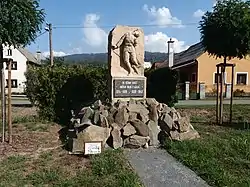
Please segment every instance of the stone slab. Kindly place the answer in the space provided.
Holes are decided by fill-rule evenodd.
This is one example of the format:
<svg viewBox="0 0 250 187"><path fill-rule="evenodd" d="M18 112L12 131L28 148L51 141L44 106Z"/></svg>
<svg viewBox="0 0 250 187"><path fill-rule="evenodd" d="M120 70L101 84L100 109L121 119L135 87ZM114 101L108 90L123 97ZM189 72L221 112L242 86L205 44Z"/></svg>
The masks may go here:
<svg viewBox="0 0 250 187"><path fill-rule="evenodd" d="M112 80L112 91L111 89L112 96L111 100L129 100L130 98L137 99L142 99L146 98L146 77L113 77Z"/></svg>

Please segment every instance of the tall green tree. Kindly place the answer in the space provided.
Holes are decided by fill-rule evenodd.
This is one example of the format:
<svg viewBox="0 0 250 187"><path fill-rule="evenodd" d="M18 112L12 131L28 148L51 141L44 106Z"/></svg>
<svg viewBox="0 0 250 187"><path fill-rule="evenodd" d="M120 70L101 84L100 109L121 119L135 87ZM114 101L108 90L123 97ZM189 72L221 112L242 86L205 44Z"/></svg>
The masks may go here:
<svg viewBox="0 0 250 187"><path fill-rule="evenodd" d="M1 0L0 3L0 44L11 45L16 46L14 47L21 46L25 46L29 44L36 39L38 31L41 31L41 27L44 20L45 15L44 10L39 8L39 0Z"/></svg>
<svg viewBox="0 0 250 187"><path fill-rule="evenodd" d="M8 46L15 46L13 47L25 46L29 44L36 39L37 33L41 30L41 26L44 20L45 15L44 10L39 8L39 2L36 0L0 0L0 68L3 69L3 63L1 62L3 58L3 45ZM9 143L12 143L12 127L10 123L8 132L9 138ZM2 125L5 126L4 113L5 107L3 103L2 108ZM4 96L4 90L0 90L2 91L2 99ZM4 134L2 137L2 141L4 141ZM3 79L3 77L0 78Z"/></svg>
<svg viewBox="0 0 250 187"><path fill-rule="evenodd" d="M250 1L236 0L219 0L213 8L213 12L206 12L202 18L199 28L201 35L201 41L204 46L206 51L211 55L221 58L228 59L234 58L238 58L242 59L244 57L249 53L250 49Z"/></svg>
<svg viewBox="0 0 250 187"><path fill-rule="evenodd" d="M201 41L207 52L211 55L223 59L225 65L228 59L237 58L241 59L248 55L250 51L250 1L236 0L219 0L213 8L213 11L205 13L200 22L199 30L201 34ZM225 69L223 66L221 73L221 90L223 90L224 77L225 73ZM223 110L222 104L223 96L221 93L220 99L221 97L220 123L222 123L222 114Z"/></svg>

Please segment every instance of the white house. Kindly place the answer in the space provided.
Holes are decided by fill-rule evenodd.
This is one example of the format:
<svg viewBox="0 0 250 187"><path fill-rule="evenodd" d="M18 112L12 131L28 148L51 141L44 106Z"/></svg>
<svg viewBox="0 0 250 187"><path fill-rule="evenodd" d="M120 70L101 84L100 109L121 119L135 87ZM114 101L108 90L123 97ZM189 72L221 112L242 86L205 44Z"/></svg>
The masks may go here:
<svg viewBox="0 0 250 187"><path fill-rule="evenodd" d="M4 47L3 52L3 58L9 58L13 59L11 71L11 81L12 93L24 93L26 79L25 75L26 69L27 71L28 64L40 65L40 52L37 53L37 56L34 55L26 49L21 47L17 48L11 47ZM8 68L5 63L4 63L6 86L7 88L8 82Z"/></svg>

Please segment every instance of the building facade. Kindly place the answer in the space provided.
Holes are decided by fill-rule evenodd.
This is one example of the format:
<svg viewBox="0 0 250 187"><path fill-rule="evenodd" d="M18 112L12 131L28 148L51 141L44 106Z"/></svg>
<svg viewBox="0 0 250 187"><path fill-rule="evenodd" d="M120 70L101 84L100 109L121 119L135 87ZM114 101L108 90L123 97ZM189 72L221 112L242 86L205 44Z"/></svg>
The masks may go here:
<svg viewBox="0 0 250 187"><path fill-rule="evenodd" d="M8 47L4 46L3 51L3 58L9 58L13 59L11 70L11 83L12 93L15 94L20 94L24 93L26 80L25 73L27 70L28 64L32 64L38 66L40 65L40 53L38 52L36 56L34 55L26 49L19 47L21 48ZM6 86L7 87L8 85L8 68L6 64L7 63L4 63ZM7 93L7 88L6 90Z"/></svg>
<svg viewBox="0 0 250 187"><path fill-rule="evenodd" d="M169 67L179 72L179 84L184 86L182 86L181 90L185 90L186 83L189 83L190 97L195 99L199 95L200 89L200 84L203 84L205 87L205 92L207 96L216 96L217 86L218 77L222 75L217 76L217 64L223 63L223 59L210 56L205 50L200 42L191 46L186 50L175 54L168 59L164 62L157 66L161 67L159 68ZM226 62L230 64L235 64L233 83L232 80L232 69L227 66L224 79L225 88L224 93L226 92L226 87L233 85L234 89L234 93L240 93L244 96L250 96L250 84L249 80L250 68L250 59L248 55L246 58L240 59L231 59ZM174 63L168 63L169 61Z"/></svg>

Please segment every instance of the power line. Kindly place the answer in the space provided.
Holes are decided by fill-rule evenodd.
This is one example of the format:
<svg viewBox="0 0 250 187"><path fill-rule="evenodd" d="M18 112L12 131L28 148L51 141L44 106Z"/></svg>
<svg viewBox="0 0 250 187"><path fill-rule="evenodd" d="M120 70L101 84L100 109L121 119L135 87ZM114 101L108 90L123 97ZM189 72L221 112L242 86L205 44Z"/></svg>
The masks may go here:
<svg viewBox="0 0 250 187"><path fill-rule="evenodd" d="M115 25L111 25L97 26L89 26L75 25L71 25L67 24L69 25L64 24L66 25L61 24L61 25L54 26L53 28L58 29L56 28L61 29L69 29L86 28L97 28L95 27L102 28L111 28L115 27ZM195 22L197 23L193 23L177 24L165 24L161 25L157 24L142 24L134 25L130 25L128 26L139 27L156 27L173 26L185 26L198 25L199 23Z"/></svg>
<svg viewBox="0 0 250 187"><path fill-rule="evenodd" d="M43 32L36 37L37 38L41 36L47 32L48 31L45 31Z"/></svg>

